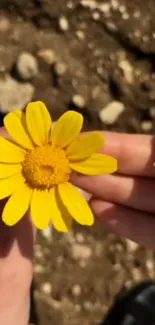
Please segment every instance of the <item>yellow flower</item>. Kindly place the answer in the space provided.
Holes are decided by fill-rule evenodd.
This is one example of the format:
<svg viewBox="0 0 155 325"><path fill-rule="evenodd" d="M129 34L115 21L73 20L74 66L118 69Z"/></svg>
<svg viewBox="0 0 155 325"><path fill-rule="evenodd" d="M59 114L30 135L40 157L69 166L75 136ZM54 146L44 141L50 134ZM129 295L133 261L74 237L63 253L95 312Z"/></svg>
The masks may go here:
<svg viewBox="0 0 155 325"><path fill-rule="evenodd" d="M72 170L81 173L89 175L95 175L103 173L111 173L117 170L117 160L109 156L95 153L103 146L104 139L100 132L93 132L78 136L81 130L83 122L83 118L81 114L73 111L68 111L62 115L52 129L52 123L50 115L46 107L43 103L38 101L29 103L26 108L26 114L21 109L7 114L4 120L4 124L9 134L13 141L0 137L0 200L10 196L3 210L2 219L7 225L12 226L18 222L30 208L31 217L33 222L36 227L42 229L48 226L50 220L57 230L65 232L71 228L72 222L72 218L81 224L91 226L95 220L88 204L82 195L69 181Z"/></svg>

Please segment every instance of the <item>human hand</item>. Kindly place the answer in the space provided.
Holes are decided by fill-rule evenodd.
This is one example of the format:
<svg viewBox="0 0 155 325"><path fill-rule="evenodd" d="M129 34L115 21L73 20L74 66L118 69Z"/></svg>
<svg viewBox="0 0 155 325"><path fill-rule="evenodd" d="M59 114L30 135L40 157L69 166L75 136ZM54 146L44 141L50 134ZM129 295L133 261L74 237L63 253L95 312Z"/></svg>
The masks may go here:
<svg viewBox="0 0 155 325"><path fill-rule="evenodd" d="M153 136L143 135L132 135L104 132L106 143L102 151L102 152L113 156L118 159L118 174L93 176L74 175L73 180L74 184L93 195L90 201L90 205L97 219L101 220L110 230L118 233L149 248L155 249L155 169L152 164L155 160L155 139Z"/></svg>
<svg viewBox="0 0 155 325"><path fill-rule="evenodd" d="M11 325L27 325L29 317L30 289L32 278L33 270L32 265L34 240L35 236L35 231L32 225L28 216L26 216L17 224L13 227L7 227L0 219L0 324ZM6 135L4 129L1 128L0 135L4 136ZM2 212L3 206L4 201L1 201L0 206L0 212Z"/></svg>

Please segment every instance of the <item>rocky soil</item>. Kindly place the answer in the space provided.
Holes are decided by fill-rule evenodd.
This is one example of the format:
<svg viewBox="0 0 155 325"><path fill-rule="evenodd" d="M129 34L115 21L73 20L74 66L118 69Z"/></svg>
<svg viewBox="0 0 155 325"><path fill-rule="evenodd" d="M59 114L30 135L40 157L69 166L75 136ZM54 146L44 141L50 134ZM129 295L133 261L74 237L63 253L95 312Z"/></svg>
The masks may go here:
<svg viewBox="0 0 155 325"><path fill-rule="evenodd" d="M153 133L155 129L155 65L154 61L155 53L155 11L154 0L141 1L137 0L28 0L0 0L0 98L1 126L3 117L8 111L24 107L29 100L44 100L55 120L66 110L73 109L82 113L85 119L85 129L115 130L120 132L137 133ZM39 234L35 251L35 296L40 325L77 325L81 322L86 325L99 325L116 294L124 285L128 287L134 283L145 278L154 278L154 254L125 239L109 233L96 224L92 229L86 229L75 226L71 233L67 235L52 233L49 229Z"/></svg>

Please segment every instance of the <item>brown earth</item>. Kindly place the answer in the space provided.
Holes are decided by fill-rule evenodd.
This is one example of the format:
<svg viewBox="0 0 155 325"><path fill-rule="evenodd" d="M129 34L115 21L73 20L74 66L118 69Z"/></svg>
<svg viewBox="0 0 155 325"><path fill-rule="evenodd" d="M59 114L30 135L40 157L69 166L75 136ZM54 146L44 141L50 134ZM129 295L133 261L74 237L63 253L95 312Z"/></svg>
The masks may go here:
<svg viewBox="0 0 155 325"><path fill-rule="evenodd" d="M33 95L28 94L27 88L23 88L25 96L24 100L27 101L27 96L34 100L39 99L46 102L55 120L65 111L72 108L83 113L85 120L85 129L106 129L132 133L153 133L155 128L154 118L155 114L155 11L154 0L143 1L137 0L56 0L1 0L0 5L0 110L4 113L15 106L16 102L22 106L23 102L23 96L17 100L17 96L11 82L5 92L8 76L19 82L20 86L32 86ZM89 230L76 226L70 234L64 235L54 232L52 236L47 233L40 233L38 237L35 252L36 257L35 266L35 296L40 321L40 325L77 325L81 323L87 325L99 325L115 296L124 285L129 287L134 283L147 278L154 278L155 273L153 253L125 239L107 232L104 228L97 224ZM22 73L30 63L23 61L21 70L17 72L17 64L20 54L25 51L33 55L38 68L32 68L32 76L25 81ZM117 101L117 105L122 106L122 113L114 118L117 108L111 110L107 118L101 114L107 104L111 105L113 101Z"/></svg>

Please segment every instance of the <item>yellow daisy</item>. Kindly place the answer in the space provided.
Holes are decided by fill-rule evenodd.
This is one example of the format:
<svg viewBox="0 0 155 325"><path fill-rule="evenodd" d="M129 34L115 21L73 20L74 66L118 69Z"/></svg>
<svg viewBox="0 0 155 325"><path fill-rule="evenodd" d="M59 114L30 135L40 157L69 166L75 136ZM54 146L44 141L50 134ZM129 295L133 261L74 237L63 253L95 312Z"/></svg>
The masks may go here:
<svg viewBox="0 0 155 325"><path fill-rule="evenodd" d="M81 114L73 111L68 111L62 115L52 129L52 123L50 115L44 103L38 101L29 103L26 108L26 114L21 109L7 114L3 121L9 135L14 141L0 137L0 200L10 196L3 210L2 219L7 225L12 226L18 222L23 217L30 207L30 212L33 223L38 228L42 229L48 226L50 220L57 230L65 232L71 228L72 222L72 218L82 225L92 225L94 221L94 217L88 204L82 195L69 181L72 170L89 175L95 175L105 173L112 173L116 171L117 167L117 160L109 156L95 153L103 146L104 140L102 134L96 131L78 136L82 128L83 118Z"/></svg>

